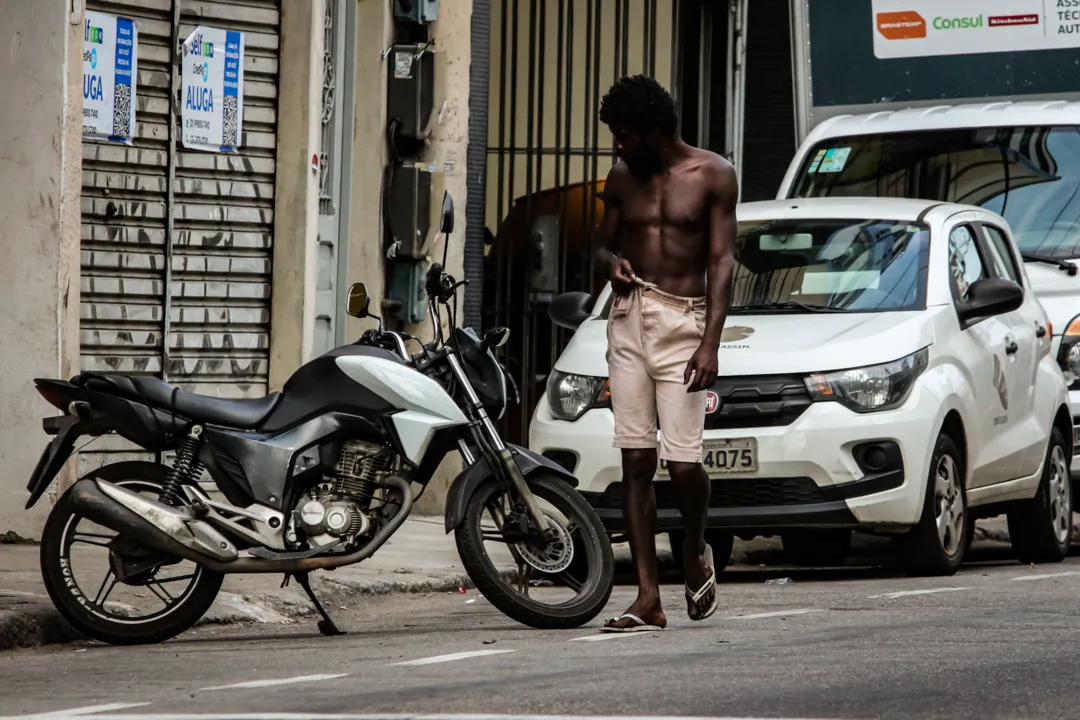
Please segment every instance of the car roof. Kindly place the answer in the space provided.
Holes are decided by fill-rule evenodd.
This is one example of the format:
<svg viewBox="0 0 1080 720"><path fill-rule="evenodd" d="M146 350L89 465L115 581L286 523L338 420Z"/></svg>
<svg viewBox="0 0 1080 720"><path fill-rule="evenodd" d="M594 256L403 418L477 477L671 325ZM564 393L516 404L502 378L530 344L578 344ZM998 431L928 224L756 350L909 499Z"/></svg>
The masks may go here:
<svg viewBox="0 0 1080 720"><path fill-rule="evenodd" d="M1018 102L1004 101L999 102L930 106L835 117L820 124L813 133L814 137L838 137L855 135L981 127L1052 126L1080 125L1080 102L1056 101L1026 101Z"/></svg>
<svg viewBox="0 0 1080 720"><path fill-rule="evenodd" d="M831 198L805 198L751 202L737 205L736 216L738 221L754 221L778 219L850 219L855 220L882 219L912 222L919 220L930 208L951 210L948 215L959 212L980 210L972 206L918 199L867 197L835 197Z"/></svg>

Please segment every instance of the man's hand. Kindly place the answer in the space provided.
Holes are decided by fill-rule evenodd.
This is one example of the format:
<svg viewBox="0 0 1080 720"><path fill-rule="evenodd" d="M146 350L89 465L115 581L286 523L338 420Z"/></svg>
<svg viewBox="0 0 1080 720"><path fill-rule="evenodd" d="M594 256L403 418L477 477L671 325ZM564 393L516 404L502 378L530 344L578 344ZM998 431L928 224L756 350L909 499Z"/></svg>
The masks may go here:
<svg viewBox="0 0 1080 720"><path fill-rule="evenodd" d="M613 290L618 294L623 295L629 294L634 288L636 276L629 261L623 258L614 257L612 262L610 278Z"/></svg>
<svg viewBox="0 0 1080 720"><path fill-rule="evenodd" d="M718 365L717 348L703 341L697 350L688 362L684 375L684 384L688 384L687 392L691 393L706 390L712 387L718 377ZM693 382L690 381L693 374Z"/></svg>

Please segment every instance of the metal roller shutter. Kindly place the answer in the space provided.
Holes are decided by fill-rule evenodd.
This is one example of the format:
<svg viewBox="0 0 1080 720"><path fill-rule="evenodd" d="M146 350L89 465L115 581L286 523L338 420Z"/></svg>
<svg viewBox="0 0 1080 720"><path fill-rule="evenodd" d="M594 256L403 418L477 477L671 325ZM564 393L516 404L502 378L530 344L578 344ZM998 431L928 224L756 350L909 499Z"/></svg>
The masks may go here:
<svg viewBox="0 0 1080 720"><path fill-rule="evenodd" d="M90 0L87 8L133 18L139 30L135 141L133 147L91 141L83 144L81 356L83 371L130 373L161 377L190 391L223 397L257 397L266 393L268 377L280 14L278 0L131 0L107 2ZM171 139L169 96L179 94L178 46L198 24L245 32L243 142L238 154L191 152L182 149L177 107ZM100 438L80 456L80 472L120 459L151 458L118 437Z"/></svg>

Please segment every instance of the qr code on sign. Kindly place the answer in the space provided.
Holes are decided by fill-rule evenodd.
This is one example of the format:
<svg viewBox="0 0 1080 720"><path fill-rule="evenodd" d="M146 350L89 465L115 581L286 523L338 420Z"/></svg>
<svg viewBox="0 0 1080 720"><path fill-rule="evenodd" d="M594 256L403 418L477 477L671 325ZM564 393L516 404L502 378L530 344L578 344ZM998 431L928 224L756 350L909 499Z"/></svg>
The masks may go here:
<svg viewBox="0 0 1080 720"><path fill-rule="evenodd" d="M129 132L131 113L131 85L123 84L116 83L114 89L113 134L120 136L127 136Z"/></svg>
<svg viewBox="0 0 1080 720"><path fill-rule="evenodd" d="M237 125L238 119L238 98L234 96L225 96L223 110L223 131L222 144L226 146L236 146L240 144Z"/></svg>

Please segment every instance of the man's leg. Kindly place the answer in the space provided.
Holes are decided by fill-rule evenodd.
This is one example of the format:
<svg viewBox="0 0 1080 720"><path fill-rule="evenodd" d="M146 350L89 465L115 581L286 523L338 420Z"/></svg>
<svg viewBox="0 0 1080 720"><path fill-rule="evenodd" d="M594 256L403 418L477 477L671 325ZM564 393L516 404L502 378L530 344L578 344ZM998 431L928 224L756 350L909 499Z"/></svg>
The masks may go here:
<svg viewBox="0 0 1080 720"><path fill-rule="evenodd" d="M708 578L705 556L705 532L710 495L710 484L707 474L700 463L668 462L671 481L675 489L677 503L686 526L686 534L682 551L683 556L682 560L687 583L692 588L700 588Z"/></svg>
<svg viewBox="0 0 1080 720"><path fill-rule="evenodd" d="M655 540L656 526L656 505L653 481L657 465L657 453L655 449L623 449L622 453L624 498L623 506L628 538L638 580L638 597L626 612L640 618L648 624L666 627L666 618L661 608ZM626 626L634 624L627 618L616 625Z"/></svg>

